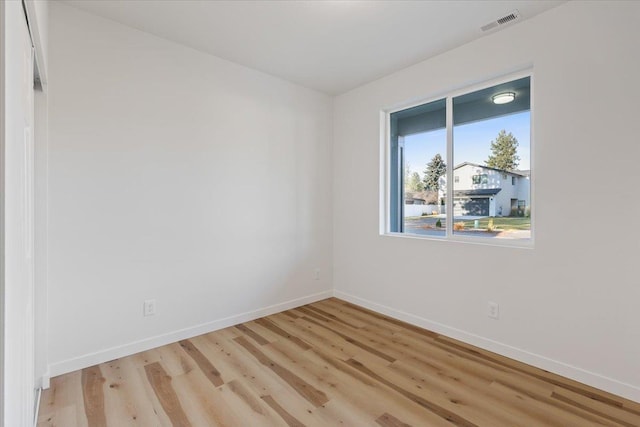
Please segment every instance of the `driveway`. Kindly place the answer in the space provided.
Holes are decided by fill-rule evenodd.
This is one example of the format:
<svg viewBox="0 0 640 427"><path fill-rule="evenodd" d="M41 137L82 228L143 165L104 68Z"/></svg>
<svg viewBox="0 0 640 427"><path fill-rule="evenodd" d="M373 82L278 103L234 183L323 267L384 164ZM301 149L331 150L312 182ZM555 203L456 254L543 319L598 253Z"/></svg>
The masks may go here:
<svg viewBox="0 0 640 427"><path fill-rule="evenodd" d="M419 217L405 220L405 233L436 237L446 237L445 225L446 217L445 215ZM525 239L530 238L531 234L529 230L510 230L495 232L487 232L482 230L465 229L467 230L455 231L455 235L473 236L477 237L494 238ZM455 216L453 222L472 220L486 218L483 216ZM436 221L441 220L442 228L436 228Z"/></svg>

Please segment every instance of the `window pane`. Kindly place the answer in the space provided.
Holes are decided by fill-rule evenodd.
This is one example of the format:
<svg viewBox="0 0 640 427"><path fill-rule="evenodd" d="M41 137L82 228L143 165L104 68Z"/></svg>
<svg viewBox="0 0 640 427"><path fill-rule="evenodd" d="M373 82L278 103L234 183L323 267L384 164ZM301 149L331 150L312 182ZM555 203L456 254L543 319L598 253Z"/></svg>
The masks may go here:
<svg viewBox="0 0 640 427"><path fill-rule="evenodd" d="M530 78L527 77L453 98L454 127L453 132L453 174L459 178L453 184L453 196L454 234L488 238L530 239L531 235L530 202ZM511 102L500 104L494 102L493 96L507 92L516 97ZM441 197L446 192L441 190Z"/></svg>
<svg viewBox="0 0 640 427"><path fill-rule="evenodd" d="M446 151L446 103L444 99L391 114L391 194L390 231L441 237L446 235L445 201L439 197L439 190L444 183Z"/></svg>

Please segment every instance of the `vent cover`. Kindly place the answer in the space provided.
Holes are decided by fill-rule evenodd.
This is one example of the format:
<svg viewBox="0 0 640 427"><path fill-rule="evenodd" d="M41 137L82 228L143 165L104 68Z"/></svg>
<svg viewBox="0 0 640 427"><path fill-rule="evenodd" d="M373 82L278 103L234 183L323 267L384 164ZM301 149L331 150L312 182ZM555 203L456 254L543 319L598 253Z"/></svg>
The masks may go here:
<svg viewBox="0 0 640 427"><path fill-rule="evenodd" d="M516 21L520 19L520 14L518 10L514 10L514 11L500 18L481 27L481 31L488 31L497 27Z"/></svg>

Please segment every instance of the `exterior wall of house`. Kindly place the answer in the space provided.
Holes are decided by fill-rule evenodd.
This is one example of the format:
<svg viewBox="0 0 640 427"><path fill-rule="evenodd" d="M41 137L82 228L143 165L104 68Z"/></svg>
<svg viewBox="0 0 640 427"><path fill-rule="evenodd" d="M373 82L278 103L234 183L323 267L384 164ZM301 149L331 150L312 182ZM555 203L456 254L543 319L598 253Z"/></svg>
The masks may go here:
<svg viewBox="0 0 640 427"><path fill-rule="evenodd" d="M489 216L493 217L497 216L497 208L496 210L497 205L496 200L494 196L492 196L491 198L490 196L489 212Z"/></svg>
<svg viewBox="0 0 640 427"><path fill-rule="evenodd" d="M531 181L529 177L517 177L517 185L518 189L517 189L520 200L526 200L526 208L530 209L531 205L531 200L530 196L531 190Z"/></svg>
<svg viewBox="0 0 640 427"><path fill-rule="evenodd" d="M502 173L495 171L490 171L499 176L500 178L500 185L501 191L495 195L496 207L496 216L506 216L510 215L511 199L523 200L519 191L520 186L519 183L521 177L506 173ZM515 185L511 183L514 176L516 180Z"/></svg>
<svg viewBox="0 0 640 427"><path fill-rule="evenodd" d="M489 216L506 216L510 215L511 205L511 199L525 200L526 207L530 207L530 181L528 177L517 175L507 172L501 172L493 169L471 164L466 164L454 170L454 190L488 189L501 188L500 192L493 196L490 196ZM473 184L473 175L487 174L487 183ZM439 193L439 198L445 197L446 182L446 178L442 177L440 182L441 186ZM515 186L512 182L512 176L516 179ZM455 177L459 179L455 183Z"/></svg>

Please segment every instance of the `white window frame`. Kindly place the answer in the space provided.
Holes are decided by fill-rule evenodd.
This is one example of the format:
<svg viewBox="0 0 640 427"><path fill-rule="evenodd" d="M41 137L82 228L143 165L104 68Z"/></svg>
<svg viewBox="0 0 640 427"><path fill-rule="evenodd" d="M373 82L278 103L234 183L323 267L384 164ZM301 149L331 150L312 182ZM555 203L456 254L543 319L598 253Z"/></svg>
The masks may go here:
<svg viewBox="0 0 640 427"><path fill-rule="evenodd" d="M530 249L534 248L535 236L535 148L534 127L535 120L534 73L532 67L518 72L503 75L471 85L461 87L429 96L423 97L418 101L397 105L381 111L380 144L380 219L379 235L389 237L395 237L443 242L454 242L481 245ZM453 199L454 171L451 162L453 158L453 98L525 77L530 77L530 171L529 175L530 195L530 214L531 226L529 239L510 239L471 237L453 233L453 211ZM391 114L411 108L437 101L442 99L446 99L446 171L447 183L445 204L447 213L445 225L445 236L441 237L420 235L403 232L392 232L390 221L391 200L390 196L391 184L391 161L390 120Z"/></svg>

